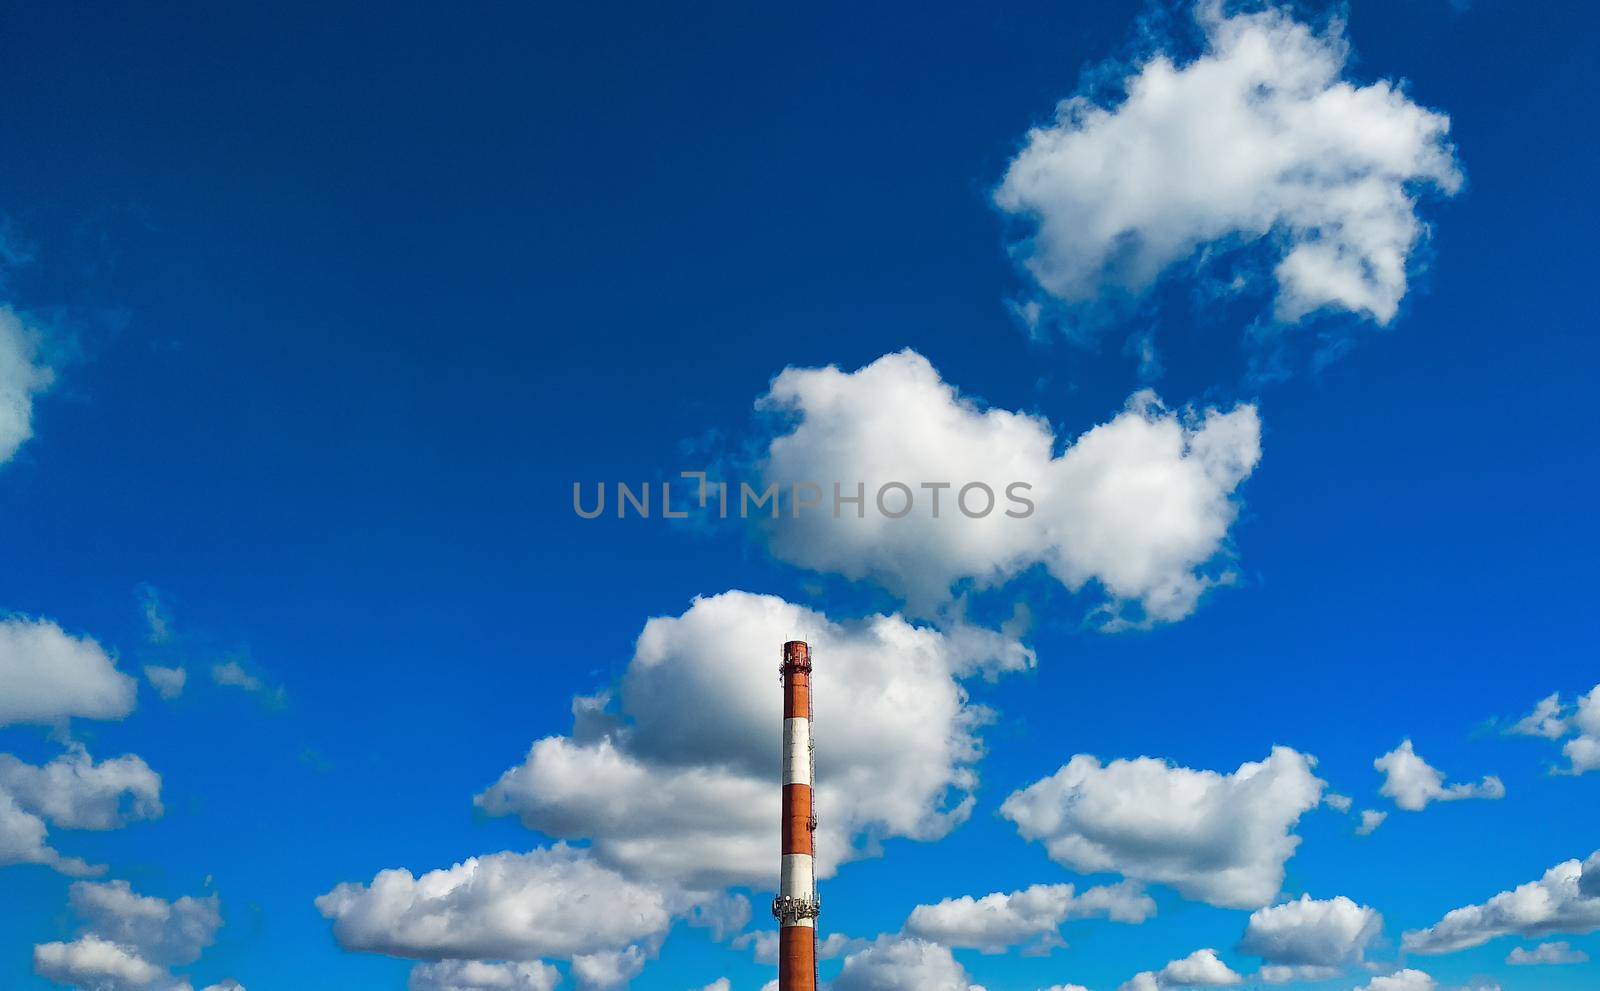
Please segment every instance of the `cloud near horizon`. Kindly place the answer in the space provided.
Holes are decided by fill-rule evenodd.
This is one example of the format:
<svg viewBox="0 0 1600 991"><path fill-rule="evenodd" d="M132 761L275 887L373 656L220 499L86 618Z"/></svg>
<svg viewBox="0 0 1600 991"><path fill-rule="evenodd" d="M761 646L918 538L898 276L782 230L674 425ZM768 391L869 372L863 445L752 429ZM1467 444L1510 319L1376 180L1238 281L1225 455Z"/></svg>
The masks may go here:
<svg viewBox="0 0 1600 991"><path fill-rule="evenodd" d="M34 948L34 970L40 977L86 991L191 991L188 980L172 974L171 968L192 963L213 943L222 924L219 899L214 895L201 898L185 896L172 901L137 894L125 880L100 883L76 882L69 888L69 904L81 921L78 937L72 941L41 943ZM226 981L206 989L243 989L236 982Z"/></svg>
<svg viewBox="0 0 1600 991"><path fill-rule="evenodd" d="M1171 961L1160 970L1141 972L1119 987L1118 991L1165 991L1177 989L1228 987L1242 983L1243 977L1221 960L1215 950L1207 948L1196 951L1183 959Z"/></svg>
<svg viewBox="0 0 1600 991"><path fill-rule="evenodd" d="M369 884L343 883L315 900L316 909L332 922L334 937L344 949L422 960L475 959L532 961L542 957L571 958L661 939L676 915L667 895L653 885L632 882L596 862L587 852L560 844L522 854L506 852L468 859L449 868L414 876L404 868L380 871Z"/></svg>
<svg viewBox="0 0 1600 991"><path fill-rule="evenodd" d="M1364 964L1366 950L1382 931L1384 919L1377 911L1343 896L1320 901L1303 894L1299 899L1252 912L1238 951L1263 959L1260 977L1270 983L1328 980L1339 975L1343 970Z"/></svg>
<svg viewBox="0 0 1600 991"><path fill-rule="evenodd" d="M1573 859L1552 867L1539 879L1493 896L1486 903L1454 909L1429 928L1403 933L1402 946L1405 951L1426 955L1446 954L1478 946L1497 938L1512 935L1534 938L1558 934L1583 935L1600 929L1600 850L1583 862Z"/></svg>
<svg viewBox="0 0 1600 991"><path fill-rule="evenodd" d="M1124 882L1113 885L1094 887L1078 892L1073 884L1039 884L1011 893L996 892L982 897L964 896L914 907L904 927L904 934L953 948L970 948L985 954L998 954L1027 943L1024 953L1043 953L1065 944L1058 931L1067 920L1099 918L1130 924L1141 924L1156 913L1156 905L1137 882Z"/></svg>
<svg viewBox="0 0 1600 991"><path fill-rule="evenodd" d="M1274 901L1282 885L1286 863L1301 843L1293 829L1303 814L1319 806L1326 783L1314 775L1315 759L1280 745L1262 762L1246 762L1231 774L1181 767L1149 757L1103 763L1089 754L1076 755L1055 774L1011 794L1001 805L1001 815L1015 824L1022 838L1041 842L1053 861L1081 873L1115 872L1132 879L1170 885L1185 897L1223 908L1258 909Z"/></svg>

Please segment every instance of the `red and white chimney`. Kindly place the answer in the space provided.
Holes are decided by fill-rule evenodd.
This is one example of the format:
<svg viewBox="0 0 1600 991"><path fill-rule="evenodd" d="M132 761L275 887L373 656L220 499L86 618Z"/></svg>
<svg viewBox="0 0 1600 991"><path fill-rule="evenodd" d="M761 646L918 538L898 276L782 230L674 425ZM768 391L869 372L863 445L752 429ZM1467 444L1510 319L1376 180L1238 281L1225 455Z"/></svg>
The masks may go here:
<svg viewBox="0 0 1600 991"><path fill-rule="evenodd" d="M808 643L792 640L784 644L781 672L784 689L782 772L782 817L780 890L771 907L779 925L779 991L816 991L815 927L820 905L816 888L814 859L813 754L810 681L812 666Z"/></svg>

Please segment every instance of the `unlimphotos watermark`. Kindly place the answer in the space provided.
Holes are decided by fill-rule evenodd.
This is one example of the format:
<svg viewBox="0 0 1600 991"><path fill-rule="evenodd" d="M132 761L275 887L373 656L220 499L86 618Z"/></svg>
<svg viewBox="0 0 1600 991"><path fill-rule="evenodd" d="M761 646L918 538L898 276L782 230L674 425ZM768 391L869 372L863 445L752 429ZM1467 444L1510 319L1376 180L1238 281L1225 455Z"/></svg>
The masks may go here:
<svg viewBox="0 0 1600 991"><path fill-rule="evenodd" d="M925 514L932 519L944 518L941 513L952 508L966 519L984 519L997 512L1015 520L1032 517L1036 504L1027 495L1034 486L1017 480L1001 487L1005 509L995 487L978 480L958 485L947 481L909 483L895 480L881 483L870 493L866 482L831 482L831 500L823 484L804 480L784 485L774 481L758 488L744 481L734 483L709 479L706 471L681 471L680 478L697 480L698 493L675 504L671 482L643 483L636 488L625 481L613 483L572 483L572 507L582 519L596 519L607 513L609 491L615 517L651 518L654 509L665 519L687 519L692 505L704 513L714 508L718 517L747 519L764 514L778 520L786 507L789 517L798 518L804 513L828 510L836 520L851 514L864 520L870 508L887 520L901 520L925 506ZM652 501L652 492L660 494L658 501Z"/></svg>

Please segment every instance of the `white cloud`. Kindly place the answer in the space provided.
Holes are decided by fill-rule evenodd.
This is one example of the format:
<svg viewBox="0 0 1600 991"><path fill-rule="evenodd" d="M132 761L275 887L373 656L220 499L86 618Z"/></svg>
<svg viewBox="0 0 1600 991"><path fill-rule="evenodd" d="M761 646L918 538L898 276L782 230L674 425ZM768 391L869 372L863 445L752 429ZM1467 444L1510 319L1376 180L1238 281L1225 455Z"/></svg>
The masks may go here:
<svg viewBox="0 0 1600 991"><path fill-rule="evenodd" d="M915 938L888 935L880 937L869 947L846 958L843 967L832 985L832 991L983 991L981 986L973 984L965 970L946 947Z"/></svg>
<svg viewBox="0 0 1600 991"><path fill-rule="evenodd" d="M1083 873L1113 871L1138 880L1170 884L1186 897L1229 908L1257 908L1272 902L1282 885L1285 863L1301 842L1291 831L1302 815L1319 804L1325 784L1313 774L1314 759L1285 747L1275 747L1264 762L1243 764L1232 774L1184 768L1148 757L1102 764L1094 756L1079 754L1055 774L1007 797L1000 810L1025 839L1042 841L1052 860Z"/></svg>
<svg viewBox="0 0 1600 991"><path fill-rule="evenodd" d="M1256 911L1250 916L1245 933L1238 947L1240 952L1259 957L1264 961L1261 977L1274 984L1290 980L1320 980L1335 977L1340 970L1363 963L1366 949L1382 930L1383 920L1378 912L1342 896L1327 900L1315 900L1304 894L1300 899Z"/></svg>
<svg viewBox="0 0 1600 991"><path fill-rule="evenodd" d="M64 857L46 843L47 827L42 818L19 807L8 793L0 790L0 867L21 864L38 864L50 867L70 876L87 876L103 871L104 867L93 867L81 859Z"/></svg>
<svg viewBox="0 0 1600 991"><path fill-rule="evenodd" d="M245 987L237 981L232 979L226 979L216 984L207 986L203 991L248 991Z"/></svg>
<svg viewBox="0 0 1600 991"><path fill-rule="evenodd" d="M890 836L936 840L968 816L980 747L975 733L990 714L969 702L957 678L1033 663L1031 652L1001 635L959 626L941 632L886 615L843 624L775 597L732 592L698 599L681 615L647 622L616 692L576 698L572 735L536 741L527 758L476 799L485 811L514 816L552 838L588 841L583 851L563 846L526 855L498 854L418 877L402 870L382 871L369 885L343 884L316 901L345 948L423 959L526 960L569 959L573 979L584 989L625 984L652 956L675 920L709 928L717 939L749 921L749 900L719 889L736 884L771 890L777 867L779 749L772 736L782 717L775 664L752 663L747 645L808 639L817 661L816 695L820 721L827 727L826 758L819 762L819 873L827 877L844 861L874 854L877 841ZM857 943L830 937L821 949L840 953ZM758 937L741 936L734 945L764 946Z"/></svg>
<svg viewBox="0 0 1600 991"><path fill-rule="evenodd" d="M181 695L186 684L187 671L182 666L168 667L146 665L143 669L144 674L161 698L171 700Z"/></svg>
<svg viewBox="0 0 1600 991"><path fill-rule="evenodd" d="M1157 991L1163 989L1225 987L1240 984L1244 978L1221 961L1214 950L1208 948L1196 951L1186 958L1170 962L1158 972L1141 972L1120 987L1119 991Z"/></svg>
<svg viewBox="0 0 1600 991"><path fill-rule="evenodd" d="M1577 776L1600 768L1600 683L1587 693L1579 696L1573 707L1562 704L1559 693L1554 693L1539 701L1532 712L1505 730L1507 734L1536 736L1557 741L1570 733L1574 736L1563 745L1563 752L1570 764L1565 770L1553 772Z"/></svg>
<svg viewBox="0 0 1600 991"><path fill-rule="evenodd" d="M114 661L96 641L87 637L73 637L49 620L14 617L0 619L0 726L17 723L52 725L72 717L119 720L133 709L137 690L134 679L116 670ZM0 325L4 324L4 310L0 308Z"/></svg>
<svg viewBox="0 0 1600 991"><path fill-rule="evenodd" d="M1584 734L1568 741L1563 748L1563 753L1570 760L1569 774L1580 775L1600 768L1600 736Z"/></svg>
<svg viewBox="0 0 1600 991"><path fill-rule="evenodd" d="M1445 787L1443 774L1417 755L1410 740L1406 738L1400 746L1376 759L1373 766L1386 776L1379 793L1393 799L1398 808L1408 811L1420 811L1433 801L1446 802L1468 799L1484 799L1497 800L1504 797L1505 789L1498 777L1486 776L1479 784L1459 783Z"/></svg>
<svg viewBox="0 0 1600 991"><path fill-rule="evenodd" d="M1054 985L1048 988L1042 989L1042 991L1090 991L1085 986L1073 984L1064 984L1060 985Z"/></svg>
<svg viewBox="0 0 1600 991"><path fill-rule="evenodd" d="M731 991L732 986L729 978L724 977L718 979L698 990L700 991Z"/></svg>
<svg viewBox="0 0 1600 991"><path fill-rule="evenodd" d="M138 755L128 755L96 763L81 745L74 745L64 754L41 766L28 765L9 754L0 754L0 790L10 794L19 806L65 829L92 830L118 829L132 821L160 818L164 811L160 799L161 778Z"/></svg>
<svg viewBox="0 0 1600 991"><path fill-rule="evenodd" d="M141 958L126 947L93 935L87 935L71 942L53 942L34 946L34 973L53 982L95 991L153 987L171 976L166 971Z"/></svg>
<svg viewBox="0 0 1600 991"><path fill-rule="evenodd" d="M757 405L797 416L790 431L771 440L762 467L763 479L786 489L812 482L823 490L822 507L769 522L773 554L808 569L873 580L906 599L913 611L927 614L949 600L953 583L998 586L1037 564L1072 591L1094 582L1107 594L1107 625L1118 626L1122 607L1137 607L1143 622L1174 621L1191 613L1207 587L1229 580L1227 534L1239 511L1235 492L1260 459L1260 423L1255 407L1170 411L1150 391L1136 393L1118 415L1077 437L1065 451L1048 421L1025 413L983 408L944 381L924 357L910 350L887 355L858 370L787 368ZM960 511L960 492L968 484L985 484L995 495L995 508L980 519ZM887 519L875 506L880 491L890 512L899 512L906 495L884 487L894 482L911 488L911 514ZM834 483L846 497L864 485L864 519L847 503L834 518ZM1029 511L1007 497L1014 482L1033 486L1020 494L1035 506L1026 519L1006 515ZM965 505L974 514L987 508L984 490L972 489ZM923 487L949 482L948 490Z"/></svg>
<svg viewBox="0 0 1600 991"><path fill-rule="evenodd" d="M1535 938L1556 934L1584 934L1600 928L1600 891L1591 891L1600 885L1585 886L1581 881L1589 871L1600 870L1600 850L1585 865L1574 859L1551 868L1543 877L1492 897L1485 903L1452 910L1430 928L1403 934L1403 949L1420 954L1444 954L1477 946L1496 938L1511 935Z"/></svg>
<svg viewBox="0 0 1600 991"><path fill-rule="evenodd" d="M70 876L86 876L103 871L79 859L63 857L46 843L47 823L64 829L105 830L121 828L129 822L157 818L164 812L159 798L161 778L134 754L96 763L80 745L72 745L66 753L41 766L30 765L9 754L0 754L0 866L25 863L46 865Z"/></svg>
<svg viewBox="0 0 1600 991"><path fill-rule="evenodd" d="M956 948L972 948L984 953L999 953L1028 942L1036 951L1063 945L1058 929L1067 920L1100 917L1139 925L1156 912L1155 904L1135 881L1115 885L1090 888L1078 894L1072 884L1038 885L1010 893L994 893L978 898L969 896L947 899L936 904L915 906L903 930L908 935Z"/></svg>
<svg viewBox="0 0 1600 991"><path fill-rule="evenodd" d="M420 964L413 968L408 983L408 991L552 991L560 982L561 976L554 966L538 961L512 963L469 960L446 960Z"/></svg>
<svg viewBox="0 0 1600 991"><path fill-rule="evenodd" d="M33 436L32 417L34 398L48 389L53 381L53 371L39 363L38 352L40 336L35 329L25 325L21 317L9 306L0 305L0 466L10 460L24 443Z"/></svg>
<svg viewBox="0 0 1600 991"><path fill-rule="evenodd" d="M1600 770L1600 684L1596 686L1585 695L1579 698L1572 723L1578 734L1564 745L1563 752L1570 762L1569 774L1579 775L1595 770Z"/></svg>
<svg viewBox="0 0 1600 991"><path fill-rule="evenodd" d="M1343 813L1348 813L1351 809L1353 805L1353 800L1351 797L1330 792L1323 797L1324 804L1338 812Z"/></svg>
<svg viewBox="0 0 1600 991"><path fill-rule="evenodd" d="M1568 729L1568 722L1565 716L1565 708L1561 703L1559 693L1554 693L1538 702L1535 709L1516 723L1506 729L1506 734L1536 736L1548 739L1557 739L1565 735Z"/></svg>
<svg viewBox="0 0 1600 991"><path fill-rule="evenodd" d="M1379 828L1388 817L1388 813L1383 810L1362 810L1360 822L1355 831L1356 835L1363 836L1369 836Z"/></svg>
<svg viewBox="0 0 1600 991"><path fill-rule="evenodd" d="M571 965L572 974L579 987L596 991L624 986L641 973L647 961L647 953L635 944L619 950L608 950L574 956Z"/></svg>
<svg viewBox="0 0 1600 991"><path fill-rule="evenodd" d="M1567 942L1549 942L1540 944L1531 950L1520 947L1513 949L1506 959L1506 964L1516 966L1549 965L1564 965L1586 963L1589 959L1588 955L1580 950L1573 950Z"/></svg>
<svg viewBox="0 0 1600 991"><path fill-rule="evenodd" d="M1113 108L1081 95L1060 103L1053 123L1032 130L994 195L999 208L1033 222L1033 232L1014 251L1045 292L1072 305L1145 292L1163 271L1209 247L1260 242L1277 256L1275 317L1289 323L1324 308L1348 311L1387 325L1407 290L1407 260L1426 228L1416 215L1416 190L1425 186L1453 194L1462 181L1446 138L1450 120L1411 101L1398 86L1385 80L1361 87L1343 79L1350 51L1337 26L1319 34L1278 8L1224 17L1216 0L1202 1L1195 10L1207 44L1201 56L1181 66L1163 52L1151 56L1121 81L1126 97Z"/></svg>
<svg viewBox="0 0 1600 991"><path fill-rule="evenodd" d="M517 814L527 826L552 837L590 840L597 859L633 877L664 879L702 889L734 884L770 891L777 873L779 749L773 736L782 719L775 664L751 659L750 644L775 646L796 637L810 642L817 666L815 703L823 756L818 760L818 870L826 878L843 862L871 854L877 838L938 839L968 817L980 748L975 732L989 714L970 703L956 678L990 666L1031 663L1031 652L997 635L971 631L937 632L887 615L844 624L778 598L733 591L696 600L683 615L650 619L640 636L613 707L606 696L577 699L573 735L545 738L476 800L491 815Z"/></svg>
<svg viewBox="0 0 1600 991"><path fill-rule="evenodd" d="M83 920L86 930L125 946L136 947L145 958L164 965L180 965L194 962L211 943L222 924L219 901L215 895L199 899L188 895L172 901L137 894L126 881L117 880L103 883L77 882L69 889L69 902L75 914Z"/></svg>
<svg viewBox="0 0 1600 991"><path fill-rule="evenodd" d="M1433 991L1437 986L1433 978L1426 973L1412 969L1405 969L1392 974L1376 977L1358 991Z"/></svg>
<svg viewBox="0 0 1600 991"><path fill-rule="evenodd" d="M1183 987L1212 987L1227 986L1240 983L1242 978L1219 959L1213 949L1202 949L1181 960L1171 962L1161 971L1159 976L1165 984Z"/></svg>
<svg viewBox="0 0 1600 991"><path fill-rule="evenodd" d="M1588 858L1582 866L1578 888L1582 897L1600 899L1600 850Z"/></svg>
<svg viewBox="0 0 1600 991"><path fill-rule="evenodd" d="M661 889L629 881L597 863L583 851L559 845L522 854L506 852L476 858L416 877L404 869L381 870L369 885L343 883L314 901L318 910L333 922L333 933L342 948L416 959L489 959L528 961L543 957L567 958L617 949L635 941L660 938L670 926L674 913Z"/></svg>
<svg viewBox="0 0 1600 991"><path fill-rule="evenodd" d="M217 897L183 897L173 901L138 895L125 880L102 883L77 882L69 890L69 904L82 922L78 938L70 942L51 942L34 947L34 972L52 981L91 991L122 991L166 989L189 991L189 982L172 975L169 968L194 962L213 941L222 921Z"/></svg>

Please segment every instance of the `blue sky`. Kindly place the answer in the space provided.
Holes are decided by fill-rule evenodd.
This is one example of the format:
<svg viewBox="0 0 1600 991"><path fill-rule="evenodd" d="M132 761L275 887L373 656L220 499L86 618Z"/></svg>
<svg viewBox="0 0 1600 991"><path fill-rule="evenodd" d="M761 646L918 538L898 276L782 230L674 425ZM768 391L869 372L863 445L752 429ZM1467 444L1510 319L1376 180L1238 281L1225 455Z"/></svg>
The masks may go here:
<svg viewBox="0 0 1600 991"><path fill-rule="evenodd" d="M1350 990L1412 968L1444 988L1571 989L1593 986L1599 963L1508 965L1509 953L1551 943L1600 959L1600 910L1578 898L1547 925L1439 954L1405 938L1600 848L1600 773L1563 774L1585 732L1577 699L1600 682L1589 577L1597 543L1586 232L1594 223L1593 12L1583 7L1413 1L1238 15L1120 3L795 11L734 6L365 11L335 4L126 12L24 4L6 12L0 211L5 216L0 397L29 404L0 480L0 745L0 791L48 828L47 845L181 914L215 895L222 921L197 941L143 941L46 863L0 865L0 986L47 989L34 947L103 937L156 968L139 987L405 987L413 966L465 953L359 919L380 870L427 872L507 851L532 900L574 932L504 940L476 958L534 960L502 987L603 987L569 958L643 963L633 987L758 989L774 975L751 941L689 920L754 906L743 932L765 932L771 886L734 863L767 835L684 830L636 860L628 810L609 815L572 797L587 765L536 764L529 746L556 736L582 757L607 744L573 726L574 699L608 691L625 759L657 776L699 769L739 795L749 740L716 730L777 702L778 627L834 624L818 656L818 785L828 791L830 747L861 771L838 836L864 850L825 881L821 930L858 940L822 968L840 989L902 986L911 956L953 988L1192 986L1167 964L1209 947L1250 987L1275 961L1241 947L1252 912L1308 896L1371 908L1383 923L1306 987ZM884 538L836 526L577 517L572 484L663 482L695 468L756 482L784 466L775 438L819 481L1039 476L1039 527L920 519ZM1156 911L1142 922L1053 916L1066 948L1024 953L1051 924L990 954L908 918L918 905L1058 885L1141 885ZM1271 40L1273 101L1222 106L1230 81L1183 76L1174 113L1140 118L1125 85L1159 62L1227 68L1224 34ZM1080 756L1145 777L1090 774L1045 833L1091 843L1107 866L1051 856L1001 805ZM133 756L146 770L97 797L99 816L51 819L16 769ZM1503 794L1402 807L1374 761L1407 741L1447 781ZM1229 790L1230 777L1280 746L1317 760L1283 779L1317 794L1267 809ZM772 693L702 704L690 686L740 653ZM907 733L871 734L873 687L906 691ZM1554 692L1562 722L1551 739L1506 731ZM1158 520L1115 482L1136 474L1173 499ZM119 687L91 713L65 685L73 670ZM609 934L566 897L645 919ZM1219 893L1216 871L1239 866L1273 891ZM1144 828L1181 850L1160 867L1128 838ZM1090 822L1081 810L1119 793L1141 811ZM1184 828L1177 781L1215 790ZM410 976L414 987L474 987L443 966ZM145 666L185 669L182 692L164 699ZM664 661L652 682L641 632L655 617ZM1182 447L1116 471L1142 438ZM517 767L532 790L473 803ZM1030 127L1068 151L1029 160ZM1361 810L1389 813L1369 836L1354 835ZM323 896L348 883L347 926ZM160 812L136 807L156 773ZM1052 116L1077 95L1088 117ZM1166 405L1126 407L1146 387Z"/></svg>

